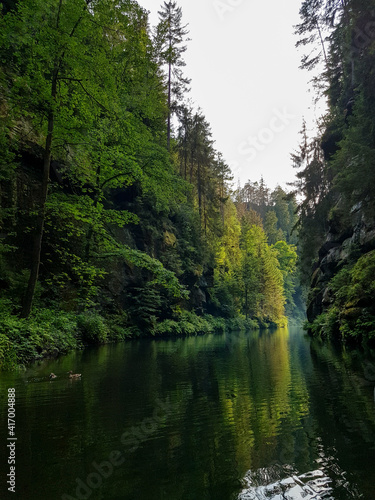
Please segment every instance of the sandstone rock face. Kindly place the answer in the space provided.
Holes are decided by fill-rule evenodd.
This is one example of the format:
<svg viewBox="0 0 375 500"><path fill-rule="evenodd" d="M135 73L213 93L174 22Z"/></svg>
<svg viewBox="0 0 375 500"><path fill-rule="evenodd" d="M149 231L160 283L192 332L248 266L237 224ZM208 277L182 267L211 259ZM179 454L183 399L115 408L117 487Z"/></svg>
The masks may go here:
<svg viewBox="0 0 375 500"><path fill-rule="evenodd" d="M375 249L375 222L366 215L360 202L350 210L350 224L343 228L332 220L324 243L319 251L318 263L314 265L314 269L312 274L311 285L307 307L307 318L311 322L320 314L326 310L332 303L331 291L329 287L329 282L342 267L348 263L350 259L358 258L370 251ZM356 304L355 312L357 316L362 305ZM349 317L354 311L348 311Z"/></svg>

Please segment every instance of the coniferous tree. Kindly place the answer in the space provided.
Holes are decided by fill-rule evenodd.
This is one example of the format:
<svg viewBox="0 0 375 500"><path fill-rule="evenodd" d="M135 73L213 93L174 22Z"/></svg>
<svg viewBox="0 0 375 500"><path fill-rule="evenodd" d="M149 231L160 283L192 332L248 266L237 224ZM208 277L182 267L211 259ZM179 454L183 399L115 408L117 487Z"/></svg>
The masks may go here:
<svg viewBox="0 0 375 500"><path fill-rule="evenodd" d="M192 107L188 107L187 105L183 105L179 107L179 121L180 125L178 131L178 147L180 159L180 174L186 181L188 178L188 168L190 160L190 144L189 142L191 137L192 119L193 112Z"/></svg>
<svg viewBox="0 0 375 500"><path fill-rule="evenodd" d="M358 211L363 219L369 221L375 212L374 197L374 176L375 154L374 117L375 102L374 83L375 1L349 0L344 2L337 0L306 0L301 11L302 22L297 33L305 37L299 40L298 45L309 45L310 52L319 41L316 36L316 19L326 34L324 41L326 64L320 81L327 99L328 111L320 122L318 136L309 140L303 139L300 152L293 157L299 169L296 186L303 198L299 205L299 227L301 254L302 276L309 278L313 273L309 297L309 320L322 313L318 330L336 334L361 336L361 328L356 329L356 325L365 325L363 332L372 323L365 318L370 310L358 317L360 307L352 321L345 320L345 307L355 303L354 294L348 293L353 276L352 271L362 260L367 260L368 247L357 238L357 246L351 246L349 254L337 265L334 259L327 273L322 262L322 255L326 251L322 245L328 236L339 246L342 240L356 228L353 214ZM319 296L326 292L324 300ZM309 62L305 55L303 62ZM355 299L360 303L360 295Z"/></svg>
<svg viewBox="0 0 375 500"><path fill-rule="evenodd" d="M182 75L185 29L181 24L181 11L174 2L165 3L156 35L151 40L146 12L133 0L77 0L73 2L17 0L17 8L0 13L0 220L1 226L0 251L0 305L12 297L10 309L18 313L26 280L30 283L23 311L30 321L43 310L55 318L63 309L75 316L101 314L136 333L155 333L164 320L170 325L192 310L201 314L208 311L228 317L242 315L277 322L283 317L282 296L278 282L276 251L268 244L262 227L267 216L277 205L264 181L247 184L247 190L239 190L234 204L230 184L232 176L222 155L215 150L209 123L200 111L184 104L187 81ZM165 143L171 141L170 116L177 112L180 125L175 149L170 153ZM35 236L39 252L31 253L30 236ZM165 124L167 112L169 116L167 135ZM275 307L271 303L272 295L277 298ZM106 334L97 339L105 342ZM167 65L167 77L162 73Z"/></svg>
<svg viewBox="0 0 375 500"><path fill-rule="evenodd" d="M178 7L176 2L169 1L163 3L162 10L158 12L159 16L159 23L156 29L155 40L156 49L160 62L167 65L167 79L166 77L168 114L167 121L167 147L170 148L171 128L171 117L177 110L179 103L187 92L190 80L183 75L182 68L186 65L183 59L183 54L186 50L186 45L187 25L182 26L182 9Z"/></svg>
<svg viewBox="0 0 375 500"><path fill-rule="evenodd" d="M222 220L223 225L225 225L225 204L229 197L228 187L228 182L233 181L233 176L229 167L224 160L222 154L218 152L216 160L214 164L214 172L218 179L218 192L220 204L220 208Z"/></svg>

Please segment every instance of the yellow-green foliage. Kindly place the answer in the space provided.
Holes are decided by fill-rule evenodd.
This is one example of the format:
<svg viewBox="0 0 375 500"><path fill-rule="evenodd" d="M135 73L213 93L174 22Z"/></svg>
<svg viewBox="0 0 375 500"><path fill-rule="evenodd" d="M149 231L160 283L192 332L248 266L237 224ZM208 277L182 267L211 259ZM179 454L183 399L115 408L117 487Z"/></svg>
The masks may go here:
<svg viewBox="0 0 375 500"><path fill-rule="evenodd" d="M263 252L262 261L263 259L263 278L262 283L263 289L262 294L264 298L262 302L262 316L269 319L272 321L277 322L283 318L284 314L284 307L285 301L283 283L283 277L276 255L269 246L265 246Z"/></svg>
<svg viewBox="0 0 375 500"><path fill-rule="evenodd" d="M0 299L10 299L6 314L0 316L0 365L4 367L63 352L86 343L101 343L135 334L194 334L223 329L227 319L245 327L282 321L284 313L283 264L280 255L268 245L289 234L289 203L284 200L285 193L279 188L271 200L263 180L247 187L246 202L236 195L235 203L230 183L233 177L221 154L214 149L210 126L201 112L183 105L183 85L174 97L178 100L180 128L170 143L165 119L170 107L165 87L162 47L166 40L160 23L156 40L149 31L147 13L135 2L121 2L121 9L108 0L62 2L58 0L17 0L17 7L0 16L0 114L0 192L8 194L0 198L0 266L1 284ZM267 211L269 240L261 227ZM42 243L33 249L31 234ZM41 175L43 163L47 175L50 162L51 177ZM255 200L259 211L249 206ZM13 165L21 157L21 164Z"/></svg>
<svg viewBox="0 0 375 500"><path fill-rule="evenodd" d="M240 290L238 266L241 261L240 239L241 227L237 215L236 209L232 201L228 199L224 207L224 217L225 223L223 227L223 236L217 240L215 256L214 283L212 298L218 310L219 314L228 317L232 317L238 314L241 310L240 297L239 299Z"/></svg>
<svg viewBox="0 0 375 500"><path fill-rule="evenodd" d="M247 308L255 316L263 320L269 320L276 322L284 318L284 305L285 301L283 285L283 277L276 254L267 243L267 236L262 228L254 225L249 228L245 226L243 230L242 257L242 264L243 278L245 289L245 297L248 301Z"/></svg>
<svg viewBox="0 0 375 500"><path fill-rule="evenodd" d="M240 245L241 226L237 216L237 212L233 203L229 198L225 205L225 221L223 235L220 239L216 255L216 266L228 269L228 271L232 271L238 263L241 254L239 245Z"/></svg>
<svg viewBox="0 0 375 500"><path fill-rule="evenodd" d="M231 317L241 314L247 317L256 317L262 322L270 321L276 323L283 322L285 313L284 308L285 299L284 288L284 276L294 270L296 261L296 254L293 247L284 242L278 242L277 248L271 248L267 241L267 236L263 228L255 224L245 214L239 222L237 211L229 199L225 208L225 222L223 234L220 240L216 254L215 285L215 297L220 308L221 314Z"/></svg>

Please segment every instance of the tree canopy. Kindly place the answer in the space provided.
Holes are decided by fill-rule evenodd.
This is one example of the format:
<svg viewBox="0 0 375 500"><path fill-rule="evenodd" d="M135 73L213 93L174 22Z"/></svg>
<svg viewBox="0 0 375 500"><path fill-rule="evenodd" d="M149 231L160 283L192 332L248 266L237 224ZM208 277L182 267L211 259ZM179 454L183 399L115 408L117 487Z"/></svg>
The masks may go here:
<svg viewBox="0 0 375 500"><path fill-rule="evenodd" d="M233 176L222 154L215 149L210 124L200 108L195 109L187 98L189 81L182 73L188 32L183 22L181 9L175 2L163 3L158 24L152 31L145 10L134 0L84 0L64 1L19 0L15 3L3 2L0 17L0 235L0 302L10 322L21 316L31 321L44 310L56 315L73 313L81 318L77 329L110 322L114 330L133 335L153 335L158 332L184 329L196 332L209 327L199 317L251 318L262 323L281 323L285 321L285 299L291 305L292 286L285 276L295 272L283 262L293 250L294 201L280 187L271 193L262 179L234 191L231 184ZM175 131L171 124L172 113L177 117ZM14 331L3 325L6 336ZM109 337L102 332L100 339Z"/></svg>

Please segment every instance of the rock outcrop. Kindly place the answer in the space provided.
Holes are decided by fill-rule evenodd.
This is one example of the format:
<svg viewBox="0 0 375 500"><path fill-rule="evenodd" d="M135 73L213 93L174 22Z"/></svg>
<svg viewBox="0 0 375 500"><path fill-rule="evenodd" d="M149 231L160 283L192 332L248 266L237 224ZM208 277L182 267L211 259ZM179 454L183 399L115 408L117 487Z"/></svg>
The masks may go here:
<svg viewBox="0 0 375 500"><path fill-rule="evenodd" d="M332 278L345 266L354 262L367 253L375 249L375 221L366 212L361 203L357 203L350 211L350 216L344 219L333 215L330 221L329 229L324 243L320 249L318 259L312 271L311 287L307 307L307 318L311 322L320 314L327 310L333 302L334 298L329 283ZM359 316L361 312L368 304L360 300L349 306L345 312L349 317ZM336 207L338 212L340 209L340 202Z"/></svg>

